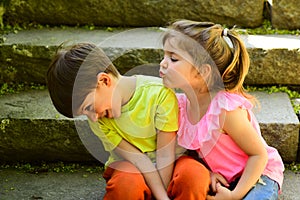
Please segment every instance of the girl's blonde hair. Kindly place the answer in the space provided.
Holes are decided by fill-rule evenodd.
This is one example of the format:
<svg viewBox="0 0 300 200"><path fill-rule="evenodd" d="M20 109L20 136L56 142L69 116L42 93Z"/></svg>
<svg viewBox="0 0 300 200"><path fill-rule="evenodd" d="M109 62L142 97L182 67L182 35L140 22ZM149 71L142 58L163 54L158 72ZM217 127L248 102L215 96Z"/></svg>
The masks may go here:
<svg viewBox="0 0 300 200"><path fill-rule="evenodd" d="M166 32L163 38L163 45L170 38L175 36L174 33L178 32L191 38L203 47L207 52L217 68L222 78L223 86L226 91L232 92L236 92L240 93L249 99L251 96L245 92L245 90L243 86L244 80L248 72L250 61L248 53L245 46L243 42L237 33L233 29L224 31L224 29L221 25L210 22L199 22L188 20L180 20L175 22L169 27L169 31ZM225 38L227 37L232 43L232 48L230 47ZM193 59L197 59L198 55L191 55ZM202 67L198 63L197 67Z"/></svg>

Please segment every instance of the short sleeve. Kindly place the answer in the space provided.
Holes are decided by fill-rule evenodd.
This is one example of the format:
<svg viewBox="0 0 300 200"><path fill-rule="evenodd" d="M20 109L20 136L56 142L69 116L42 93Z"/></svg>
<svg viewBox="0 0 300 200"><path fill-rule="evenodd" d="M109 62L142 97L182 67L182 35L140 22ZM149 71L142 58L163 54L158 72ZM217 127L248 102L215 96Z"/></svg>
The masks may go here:
<svg viewBox="0 0 300 200"><path fill-rule="evenodd" d="M247 109L251 109L253 106L246 98L241 95L232 93L226 92L221 91L214 97L210 104L206 113L202 118L197 124L191 124L188 119L186 111L186 104L187 100L185 95L177 95L178 101L179 101L180 115L179 122L180 120L180 127L178 131L178 144L188 149L199 150L201 151L202 157L207 155L211 150L217 142L220 137L222 131L219 117L222 111L222 110L229 111L234 110L238 108Z"/></svg>
<svg viewBox="0 0 300 200"><path fill-rule="evenodd" d="M162 88L159 95L157 99L157 108L155 118L155 124L156 128L162 131L170 132L179 130L178 129L178 105L176 96L174 92L170 89L163 87Z"/></svg>
<svg viewBox="0 0 300 200"><path fill-rule="evenodd" d="M96 121L98 122L93 122L89 120L89 124L91 129L96 136L102 141L104 148L107 151L111 151L115 149L119 144L121 142L122 138L117 132L116 130L111 127L110 128L110 123L108 119L104 118L103 119Z"/></svg>

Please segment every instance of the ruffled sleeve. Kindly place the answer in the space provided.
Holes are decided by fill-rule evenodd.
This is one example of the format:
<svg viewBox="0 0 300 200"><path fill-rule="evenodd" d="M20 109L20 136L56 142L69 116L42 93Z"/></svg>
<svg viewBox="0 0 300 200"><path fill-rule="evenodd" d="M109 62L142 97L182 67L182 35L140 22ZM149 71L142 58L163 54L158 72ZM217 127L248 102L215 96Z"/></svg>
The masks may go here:
<svg viewBox="0 0 300 200"><path fill-rule="evenodd" d="M178 144L185 148L199 151L199 155L203 157L207 155L210 152L217 142L219 138L222 131L219 121L219 116L222 110L230 111L234 110L238 108L246 109L250 109L254 106L244 97L242 95L226 92L221 91L214 97L209 106L207 112L197 124L191 124L188 119L186 109L187 97L183 94L177 94L178 101L179 107L179 122L180 124L178 132Z"/></svg>

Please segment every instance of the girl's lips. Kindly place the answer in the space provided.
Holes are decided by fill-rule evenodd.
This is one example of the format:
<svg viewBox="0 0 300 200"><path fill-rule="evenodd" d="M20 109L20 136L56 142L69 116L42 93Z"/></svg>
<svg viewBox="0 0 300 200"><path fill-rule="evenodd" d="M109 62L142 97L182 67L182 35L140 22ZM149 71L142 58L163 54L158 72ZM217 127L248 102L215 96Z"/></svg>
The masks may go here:
<svg viewBox="0 0 300 200"><path fill-rule="evenodd" d="M165 75L162 71L159 71L159 74L162 79Z"/></svg>

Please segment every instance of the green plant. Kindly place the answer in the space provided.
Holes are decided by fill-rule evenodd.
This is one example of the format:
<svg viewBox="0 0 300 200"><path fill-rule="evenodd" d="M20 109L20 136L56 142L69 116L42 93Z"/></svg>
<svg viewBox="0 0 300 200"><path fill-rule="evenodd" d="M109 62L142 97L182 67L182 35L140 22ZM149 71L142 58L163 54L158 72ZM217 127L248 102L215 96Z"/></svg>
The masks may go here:
<svg viewBox="0 0 300 200"><path fill-rule="evenodd" d="M13 165L4 164L0 165L0 169L4 169L13 168L24 172L29 173L37 174L45 172L68 173L72 173L80 171L84 171L90 173L94 173L103 172L103 166L98 165L94 164L87 165L83 163L62 163L64 162L48 163L43 162L38 164L24 163L17 163Z"/></svg>
<svg viewBox="0 0 300 200"><path fill-rule="evenodd" d="M240 34L258 35L275 34L281 35L285 34L294 35L300 35L300 31L299 29L293 30L289 30L279 29L273 28L271 22L268 20L264 20L262 26L255 28L250 29L248 28L244 29L236 28L235 30Z"/></svg>
<svg viewBox="0 0 300 200"><path fill-rule="evenodd" d="M18 93L22 91L33 90L42 90L46 89L46 86L41 84L33 83L28 84L26 83L20 83L16 84L10 83L2 83L4 84L0 85L0 96L3 95L9 94L13 94Z"/></svg>
<svg viewBox="0 0 300 200"><path fill-rule="evenodd" d="M4 132L5 132L6 127L9 125L10 121L9 119L2 119L0 125L0 130Z"/></svg>
<svg viewBox="0 0 300 200"><path fill-rule="evenodd" d="M299 173L300 171L300 163L298 163L292 162L294 163L286 164L285 163L285 168L294 172Z"/></svg>

